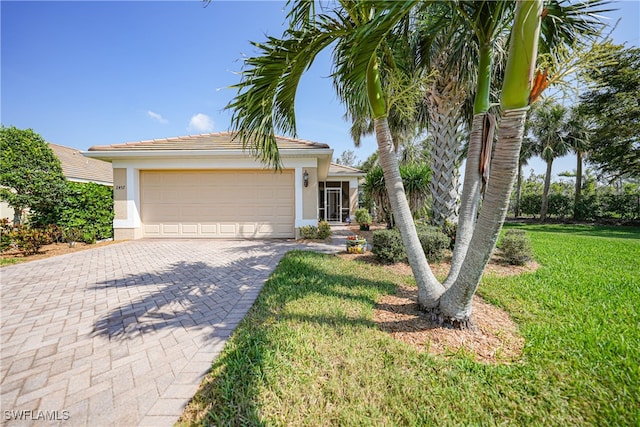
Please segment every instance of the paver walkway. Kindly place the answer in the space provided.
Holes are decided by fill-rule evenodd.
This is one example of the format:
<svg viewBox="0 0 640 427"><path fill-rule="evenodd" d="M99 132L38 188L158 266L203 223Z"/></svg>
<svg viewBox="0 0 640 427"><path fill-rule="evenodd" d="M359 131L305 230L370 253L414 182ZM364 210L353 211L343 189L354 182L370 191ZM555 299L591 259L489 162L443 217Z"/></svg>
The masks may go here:
<svg viewBox="0 0 640 427"><path fill-rule="evenodd" d="M194 395L204 375L234 329L252 305L263 284L285 252L298 247L334 253L344 248L345 230L336 227L333 245L315 243L304 245L289 241L144 240L127 242L7 267L0 269L1 321L0 393L2 425L129 426L141 425L170 426L177 420L188 400Z"/></svg>

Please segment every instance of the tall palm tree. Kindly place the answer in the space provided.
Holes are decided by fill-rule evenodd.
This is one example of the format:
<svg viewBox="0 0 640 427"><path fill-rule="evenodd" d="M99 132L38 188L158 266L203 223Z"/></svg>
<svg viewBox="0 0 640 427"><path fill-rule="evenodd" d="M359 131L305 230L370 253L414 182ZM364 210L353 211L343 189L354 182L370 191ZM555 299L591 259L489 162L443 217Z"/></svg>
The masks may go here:
<svg viewBox="0 0 640 427"><path fill-rule="evenodd" d="M564 106L552 101L546 101L534 110L531 119L531 131L537 145L537 149L541 157L546 163L546 169L540 216L541 221L545 222L548 211L548 195L550 186L552 171L552 166L555 159L564 156L570 151L571 147L567 138L567 127L568 109Z"/></svg>
<svg viewBox="0 0 640 427"><path fill-rule="evenodd" d="M580 114L579 108L573 107L570 112L566 127L567 132L566 139L572 150L576 155L576 175L574 199L574 207L573 218L578 220L581 199L583 171L583 158L588 146L590 135L590 131L588 126L586 117Z"/></svg>
<svg viewBox="0 0 640 427"><path fill-rule="evenodd" d="M266 163L279 167L280 163L274 136L276 131L295 134L294 102L298 83L303 72L308 68L319 51L333 46L336 84L340 96L350 108L360 108L367 103L374 125L380 161L395 220L400 231L418 287L418 301L421 306L440 314L444 320L465 324L471 313L471 299L493 249L505 215L517 164L535 62L543 1L518 1L513 26L509 58L505 72L501 103L503 112L492 167L492 178L488 181L482 209L464 260L465 267L448 289L438 282L428 265L420 245L400 177L398 161L388 121L390 106L396 102L385 84L386 78L394 72L393 64L404 60L395 57L388 38L396 28L410 28L409 14L416 8L426 7L428 3L383 1L371 2L342 2L328 13L315 14L309 2L294 3L291 15L291 26L280 39L270 37L267 42L253 44L262 51L262 55L246 59L242 80L237 86L238 94L228 107L233 110L232 124L244 146L252 150Z"/></svg>

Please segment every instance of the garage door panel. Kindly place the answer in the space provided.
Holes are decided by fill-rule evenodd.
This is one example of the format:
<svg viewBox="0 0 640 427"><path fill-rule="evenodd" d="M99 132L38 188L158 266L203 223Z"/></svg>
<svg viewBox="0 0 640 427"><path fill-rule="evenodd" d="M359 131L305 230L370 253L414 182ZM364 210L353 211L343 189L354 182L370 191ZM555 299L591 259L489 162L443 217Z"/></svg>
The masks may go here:
<svg viewBox="0 0 640 427"><path fill-rule="evenodd" d="M150 237L182 237L235 238L294 237L294 190L292 170L274 174L270 171L141 171L141 213L144 235Z"/></svg>

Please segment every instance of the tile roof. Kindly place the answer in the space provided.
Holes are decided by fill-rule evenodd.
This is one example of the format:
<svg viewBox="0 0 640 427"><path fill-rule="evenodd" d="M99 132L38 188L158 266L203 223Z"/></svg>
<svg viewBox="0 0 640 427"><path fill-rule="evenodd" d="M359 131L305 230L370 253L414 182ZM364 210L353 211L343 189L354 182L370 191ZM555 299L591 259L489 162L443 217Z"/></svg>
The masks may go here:
<svg viewBox="0 0 640 427"><path fill-rule="evenodd" d="M220 132L197 135L193 135L150 140L102 146L94 146L89 148L89 151L162 151L185 150L242 150L242 145L238 140L234 139L235 133L231 132ZM330 147L326 144L285 137L279 136L275 136L279 149L329 149Z"/></svg>
<svg viewBox="0 0 640 427"><path fill-rule="evenodd" d="M331 163L329 169L329 175L350 175L363 176L367 174L363 171L353 167Z"/></svg>
<svg viewBox="0 0 640 427"><path fill-rule="evenodd" d="M79 150L72 148L50 143L48 144L56 156L60 160L64 176L71 181L89 181L104 184L113 184L113 177L112 166L109 162L85 157Z"/></svg>

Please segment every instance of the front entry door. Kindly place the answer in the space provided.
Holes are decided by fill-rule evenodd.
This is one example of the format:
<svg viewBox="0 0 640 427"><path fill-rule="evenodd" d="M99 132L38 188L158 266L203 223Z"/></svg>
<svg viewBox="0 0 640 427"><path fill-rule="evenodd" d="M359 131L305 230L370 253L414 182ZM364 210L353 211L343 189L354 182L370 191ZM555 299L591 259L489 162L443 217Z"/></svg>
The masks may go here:
<svg viewBox="0 0 640 427"><path fill-rule="evenodd" d="M325 204L327 212L326 217L328 222L340 222L341 220L342 203L341 190L340 188L325 188Z"/></svg>

